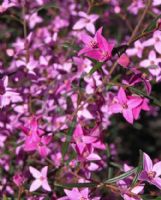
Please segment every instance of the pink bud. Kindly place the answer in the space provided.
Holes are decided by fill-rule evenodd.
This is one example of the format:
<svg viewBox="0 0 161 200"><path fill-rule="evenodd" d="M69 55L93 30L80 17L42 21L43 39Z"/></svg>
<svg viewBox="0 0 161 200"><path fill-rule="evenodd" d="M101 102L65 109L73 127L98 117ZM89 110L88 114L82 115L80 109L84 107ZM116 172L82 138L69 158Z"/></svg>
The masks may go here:
<svg viewBox="0 0 161 200"><path fill-rule="evenodd" d="M125 54L122 54L119 58L117 62L123 67L127 68L130 63L130 60L128 56L124 53Z"/></svg>

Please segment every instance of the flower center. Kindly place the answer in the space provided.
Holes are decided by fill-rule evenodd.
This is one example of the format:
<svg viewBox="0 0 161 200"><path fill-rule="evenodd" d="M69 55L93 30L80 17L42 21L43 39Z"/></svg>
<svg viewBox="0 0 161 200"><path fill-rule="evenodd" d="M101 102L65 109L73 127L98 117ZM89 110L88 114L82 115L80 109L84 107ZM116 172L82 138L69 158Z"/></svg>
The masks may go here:
<svg viewBox="0 0 161 200"><path fill-rule="evenodd" d="M123 109L127 109L128 107L128 105L126 104L124 104L122 105Z"/></svg>
<svg viewBox="0 0 161 200"><path fill-rule="evenodd" d="M97 42L95 40L91 40L89 44L91 46L89 47L95 48L97 46Z"/></svg>
<svg viewBox="0 0 161 200"><path fill-rule="evenodd" d="M80 197L80 200L89 200L85 197Z"/></svg>
<svg viewBox="0 0 161 200"><path fill-rule="evenodd" d="M150 63L151 65L155 65L155 61L151 61Z"/></svg>
<svg viewBox="0 0 161 200"><path fill-rule="evenodd" d="M102 60L108 59L110 56L108 53L109 52L103 51L102 52Z"/></svg>
<svg viewBox="0 0 161 200"><path fill-rule="evenodd" d="M158 37L156 37L155 41L158 42L160 42L160 38Z"/></svg>
<svg viewBox="0 0 161 200"><path fill-rule="evenodd" d="M152 171L148 172L148 178L151 180L152 179L156 176L156 172L155 171Z"/></svg>
<svg viewBox="0 0 161 200"><path fill-rule="evenodd" d="M41 181L44 181L45 178L42 176L40 178Z"/></svg>

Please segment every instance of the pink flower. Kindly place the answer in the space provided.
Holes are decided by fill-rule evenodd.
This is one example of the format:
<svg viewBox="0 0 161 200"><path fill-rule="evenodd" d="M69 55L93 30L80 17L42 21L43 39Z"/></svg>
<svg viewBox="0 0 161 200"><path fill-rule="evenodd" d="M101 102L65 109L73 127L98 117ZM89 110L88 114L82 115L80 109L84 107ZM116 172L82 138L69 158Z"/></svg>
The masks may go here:
<svg viewBox="0 0 161 200"><path fill-rule="evenodd" d="M3 2L0 6L0 13L6 12L5 11L9 8L15 6L19 5L18 4L16 0L10 0L12 1L7 0L3 0Z"/></svg>
<svg viewBox="0 0 161 200"><path fill-rule="evenodd" d="M123 83L129 86L133 86L138 85L142 83L143 83L146 91L148 95L151 93L151 87L152 89L150 82L147 78L144 77L142 73L138 71L139 72L137 72L133 75L127 76L126 80L123 80Z"/></svg>
<svg viewBox="0 0 161 200"><path fill-rule="evenodd" d="M154 185L160 189L161 189L161 178L159 177L161 174L161 161L156 163L156 164L153 165L152 161L149 156L145 153L143 155L143 170L140 175L139 178L139 180L146 181L149 183Z"/></svg>
<svg viewBox="0 0 161 200"><path fill-rule="evenodd" d="M32 183L30 187L30 192L36 191L38 188L42 186L43 189L47 191L51 191L51 189L48 183L47 176L48 166L43 167L41 170L42 171L39 171L33 167L31 166L30 165L29 170L30 172L35 179Z"/></svg>
<svg viewBox="0 0 161 200"><path fill-rule="evenodd" d="M22 173L18 172L16 172L16 173L13 177L13 181L18 187L22 185L24 182L25 178Z"/></svg>
<svg viewBox="0 0 161 200"><path fill-rule="evenodd" d="M42 22L43 21L42 18L37 15L37 13L33 13L32 15L26 15L25 17L29 24L30 29L33 29L36 25L37 24Z"/></svg>
<svg viewBox="0 0 161 200"><path fill-rule="evenodd" d="M144 67L149 69L150 73L155 76L158 76L161 72L161 68L159 67L159 63L161 63L161 58L157 58L156 55L155 51L151 50L153 51L150 51L148 58L149 59L146 59L142 61L141 61L140 65Z"/></svg>
<svg viewBox="0 0 161 200"><path fill-rule="evenodd" d="M28 152L29 151L33 151L37 150L42 157L43 157L47 156L49 152L49 148L47 146L50 142L52 138L51 136L41 136L43 132L38 127L38 118L33 116L30 122L29 120L28 127L21 127L22 129L25 133L27 135L25 139L24 150Z"/></svg>
<svg viewBox="0 0 161 200"><path fill-rule="evenodd" d="M114 43L111 43L107 42L107 41L100 33L99 31L97 35L98 49L94 49L93 51L87 53L87 56L94 59L99 61L102 62L106 61L110 59L112 55L112 51L114 47Z"/></svg>
<svg viewBox="0 0 161 200"><path fill-rule="evenodd" d="M153 33L153 37L143 43L144 46L150 46L154 45L155 50L160 54L161 54L161 31L158 30Z"/></svg>
<svg viewBox="0 0 161 200"><path fill-rule="evenodd" d="M132 188L130 188L128 183L124 180L121 180L117 182L117 184L120 190L121 194L121 196L122 196L124 200L142 200L142 198L140 198L138 194L143 191L144 187L144 185L139 185Z"/></svg>
<svg viewBox="0 0 161 200"><path fill-rule="evenodd" d="M92 40L93 39L88 37L88 40L86 37L85 40L86 42L84 43L88 44L88 47L85 48L79 52L79 54L83 54L88 57L99 61L102 62L106 61L110 59L112 55L112 51L114 47L114 43L109 43L102 35L102 28L100 28L97 32L93 40ZM92 41L92 45L91 46L91 41Z"/></svg>
<svg viewBox="0 0 161 200"><path fill-rule="evenodd" d="M159 0L153 0L153 6L157 6L161 5L161 1Z"/></svg>
<svg viewBox="0 0 161 200"><path fill-rule="evenodd" d="M133 109L133 115L135 120L137 120L139 117L141 110L148 111L150 110L149 104L148 106L149 100L146 98L142 98L142 102L139 104L141 105L139 105Z"/></svg>
<svg viewBox="0 0 161 200"><path fill-rule="evenodd" d="M134 44L134 48L129 48L131 49L126 50L127 55L130 56L134 56L137 55L140 59L142 57L142 53L144 48L143 42L142 44L138 39Z"/></svg>
<svg viewBox="0 0 161 200"><path fill-rule="evenodd" d="M117 61L121 66L125 67L125 68L129 66L130 62L130 60L128 56L127 56L125 53L121 55Z"/></svg>
<svg viewBox="0 0 161 200"><path fill-rule="evenodd" d="M133 113L133 109L137 107L141 104L142 100L140 97L133 97L132 99L128 99L125 92L123 88L120 88L116 99L116 102L111 105L110 108L111 112L114 113L122 113L124 118L130 123L133 124L134 118Z"/></svg>
<svg viewBox="0 0 161 200"><path fill-rule="evenodd" d="M89 15L88 15L85 13L81 11L81 12L78 13L78 14L81 18L77 21L73 27L73 30L80 30L84 28L88 31L93 34L95 33L95 28L94 23L99 17L99 16L95 14Z"/></svg>
<svg viewBox="0 0 161 200"><path fill-rule="evenodd" d="M89 198L89 190L90 189L86 188L80 191L76 188L71 189L73 190L69 190L65 189L64 192L65 192L67 196L65 197L60 198L57 200L97 200L101 199L99 197Z"/></svg>
<svg viewBox="0 0 161 200"><path fill-rule="evenodd" d="M85 53L91 50L93 50L93 49L98 47L97 35L100 34L102 34L102 27L98 29L94 37L93 38L89 35L85 34L82 34L81 39L85 45L85 47L81 50L79 51L78 55L84 54Z"/></svg>
<svg viewBox="0 0 161 200"><path fill-rule="evenodd" d="M11 88L9 87L8 86L8 76L5 76L0 83L0 108L4 108L3 107L8 105L12 102L13 103L21 102L22 100L21 96Z"/></svg>

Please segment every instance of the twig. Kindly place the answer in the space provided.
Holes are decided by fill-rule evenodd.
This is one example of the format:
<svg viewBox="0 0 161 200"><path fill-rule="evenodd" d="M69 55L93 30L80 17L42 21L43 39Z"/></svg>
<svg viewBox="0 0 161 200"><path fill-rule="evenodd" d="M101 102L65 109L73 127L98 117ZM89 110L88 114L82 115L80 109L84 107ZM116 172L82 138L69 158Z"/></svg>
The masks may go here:
<svg viewBox="0 0 161 200"><path fill-rule="evenodd" d="M135 37L140 28L140 26L141 26L146 14L147 14L147 13L152 2L152 0L148 0L148 1L145 8L143 13L139 21L132 34L129 40L128 44L129 46Z"/></svg>

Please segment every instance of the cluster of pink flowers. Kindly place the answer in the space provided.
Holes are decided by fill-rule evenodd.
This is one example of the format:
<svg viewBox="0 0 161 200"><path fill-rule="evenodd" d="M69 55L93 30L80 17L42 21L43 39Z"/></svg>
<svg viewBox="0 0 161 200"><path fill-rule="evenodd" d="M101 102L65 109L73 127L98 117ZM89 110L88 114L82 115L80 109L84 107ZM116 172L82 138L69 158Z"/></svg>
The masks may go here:
<svg viewBox="0 0 161 200"><path fill-rule="evenodd" d="M140 153L140 163L135 167L131 166L133 159L122 159L119 145L122 146L122 152L129 151L124 143L128 143L128 137L123 141L120 135L126 129L135 131L144 126L145 121L159 116L159 106L161 107L158 93L152 90L161 83L161 45L160 0L144 0L130 1L104 0L100 1L94 0L83 1L69 0L37 0L33 1L27 0L3 0L0 6L0 42L0 124L0 199L55 200L115 200L121 198L125 200L147 200L147 196L154 199L160 196L161 184L161 162L156 159L153 163L147 152L153 152L142 145L144 152ZM137 144L132 144L135 148L138 153ZM150 185L156 186L152 191Z"/></svg>

